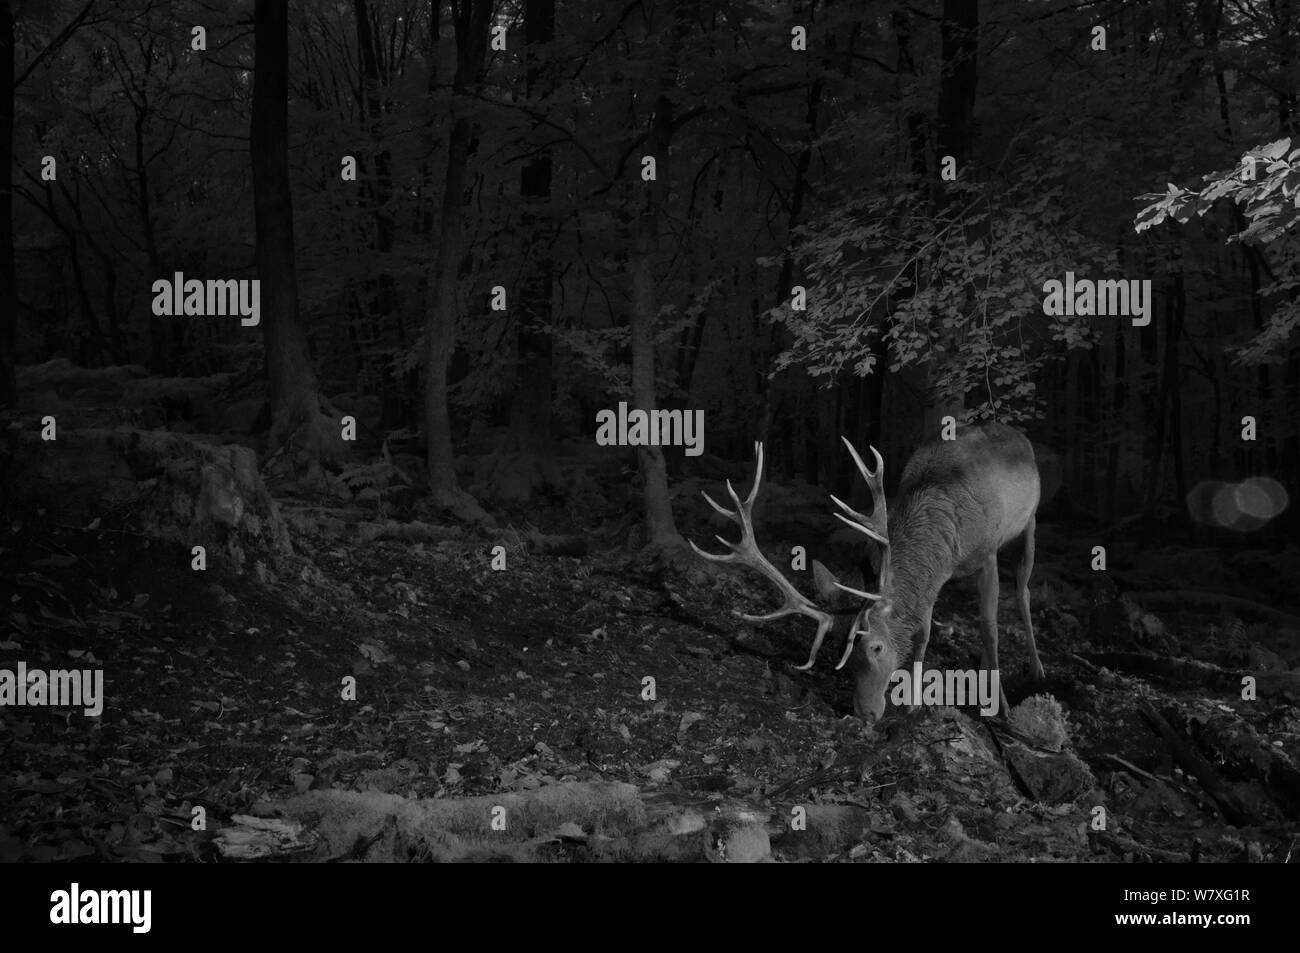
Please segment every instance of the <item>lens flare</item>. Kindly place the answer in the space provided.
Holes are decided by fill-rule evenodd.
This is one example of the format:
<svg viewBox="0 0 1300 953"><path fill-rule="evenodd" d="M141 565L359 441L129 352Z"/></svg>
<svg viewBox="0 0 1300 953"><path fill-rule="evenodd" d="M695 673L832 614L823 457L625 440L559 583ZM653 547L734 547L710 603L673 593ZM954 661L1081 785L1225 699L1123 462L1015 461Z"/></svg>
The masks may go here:
<svg viewBox="0 0 1300 953"><path fill-rule="evenodd" d="M1285 488L1276 480L1266 477L1252 477L1237 483L1228 483L1221 481L1202 481L1188 492L1186 502L1189 515L1195 522L1243 532L1259 529L1285 511L1289 504L1289 497Z"/></svg>

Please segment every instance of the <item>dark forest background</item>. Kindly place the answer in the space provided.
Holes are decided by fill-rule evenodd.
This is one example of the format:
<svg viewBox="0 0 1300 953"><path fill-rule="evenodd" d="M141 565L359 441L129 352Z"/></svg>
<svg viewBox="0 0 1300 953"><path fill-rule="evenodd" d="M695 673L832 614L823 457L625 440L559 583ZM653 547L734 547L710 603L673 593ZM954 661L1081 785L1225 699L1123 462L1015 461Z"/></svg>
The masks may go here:
<svg viewBox="0 0 1300 953"><path fill-rule="evenodd" d="M153 377L221 379L202 429L258 433L268 453L291 435L335 476L347 462L336 438L338 411L359 415L363 450L407 439L405 475L452 509L527 501L572 490L554 461L592 437L596 410L618 403L706 410L708 455L738 461L763 439L775 472L844 492L852 474L837 435L876 445L896 461L944 414L1018 422L1058 455L1065 500L1106 523L1136 513L1188 521L1187 495L1203 480L1275 476L1294 493L1300 458L1293 234L1283 228L1239 242L1256 209L1226 200L1187 224L1134 230L1141 195L1186 186L1295 131L1299 32L1289 2L710 3L705 0L615 3L359 1L259 7L195 2L64 2L4 4L14 32L10 128L13 180L1 385L12 389L12 364L143 365ZM262 328L242 328L234 319L153 317L151 283L181 270L188 277L262 277ZM1044 317L1042 283L1067 273L1152 280L1155 302L1149 327L1118 318ZM640 454L651 540L675 542L662 462L657 451ZM668 478L700 462L668 452ZM317 414L332 418L313 439L301 429ZM1241 440L1243 415L1258 419L1258 439ZM207 51L191 50L193 26L206 27ZM343 156L356 157L356 181L341 180ZM956 182L940 178L943 156L955 158ZM806 288L807 310L791 309L794 285ZM45 155L58 161L54 182L40 175ZM491 309L494 286L505 288L506 310ZM645 155L657 160L655 181L641 177Z"/></svg>

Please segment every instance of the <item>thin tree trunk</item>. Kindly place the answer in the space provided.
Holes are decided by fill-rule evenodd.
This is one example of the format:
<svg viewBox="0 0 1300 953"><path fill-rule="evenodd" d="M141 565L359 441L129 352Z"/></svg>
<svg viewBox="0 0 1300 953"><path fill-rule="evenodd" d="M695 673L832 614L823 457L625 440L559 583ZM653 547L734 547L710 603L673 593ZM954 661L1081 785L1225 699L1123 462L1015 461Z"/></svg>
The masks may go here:
<svg viewBox="0 0 1300 953"><path fill-rule="evenodd" d="M946 156L953 156L959 173L965 169L973 153L973 116L976 92L979 15L977 0L944 0L940 23L942 60L937 115L936 144L939 161ZM936 437L941 419L950 415L960 420L964 407L964 394L943 394L939 392L937 375L942 369L932 362L927 387L924 430L928 440ZM936 180L932 192L936 223L941 226L942 214L950 205L951 197L944 183ZM961 341L951 335L936 342L942 360L957 359Z"/></svg>
<svg viewBox="0 0 1300 953"><path fill-rule="evenodd" d="M1147 496L1145 508L1148 516L1154 516L1159 498L1163 473L1164 450L1172 388L1176 388L1177 348L1174 338L1175 324L1175 304L1172 286L1166 289L1165 314L1165 349L1162 361L1155 419L1154 456L1147 464L1151 475L1147 485Z"/></svg>
<svg viewBox="0 0 1300 953"><path fill-rule="evenodd" d="M775 303L779 307L789 301L794 271L793 247L794 230L800 223L807 186L813 146L817 134L818 112L824 84L820 78L811 83L806 101L803 145L796 163L795 179L792 188L787 232L788 240L777 282ZM772 323L768 329L765 348L757 369L759 377L757 383L760 402L758 440L767 441L782 398L777 385L777 378L768 376L770 366L780 350L783 337L781 324ZM761 329L756 329L756 336L762 339Z"/></svg>
<svg viewBox="0 0 1300 953"><path fill-rule="evenodd" d="M11 176L13 153L14 97L14 22L10 0L0 0L0 79L7 87L0 106L0 169L5 178L0 195L0 407L16 404L16 381L15 374L17 335L17 317L13 228L13 197Z"/></svg>
<svg viewBox="0 0 1300 953"><path fill-rule="evenodd" d="M397 305L397 290L389 265L394 242L394 225L389 206L393 191L390 151L385 147L384 125L385 101L381 93L384 78L380 68L381 47L376 41L367 0L353 0L363 92L360 101L363 125L367 128L373 164L373 175L364 176L362 183L373 211L375 230L370 244L375 256L373 273L364 283L364 312L370 316L366 322L368 343L378 341L389 347L393 342L386 332L391 327L395 328L396 346L401 347L406 338L402 317ZM388 421L395 427L406 425L400 413L401 391L400 372L394 370L390 361L381 360L375 371L379 379L379 388L392 415ZM375 358L358 353L357 370L368 374ZM355 328L349 328L350 333L355 337Z"/></svg>
<svg viewBox="0 0 1300 953"><path fill-rule="evenodd" d="M645 211L633 222L633 245L630 264L632 299L631 315L632 389L633 406L650 414L657 408L656 379L656 322L658 303L654 270L659 247L659 206L668 196L669 154L673 106L667 95L661 94L656 101L646 153L657 158L657 179L649 184ZM647 544L653 548L669 549L683 546L684 542L677 531L672 512L664 454L660 446L640 446L638 452L647 524Z"/></svg>
<svg viewBox="0 0 1300 953"><path fill-rule="evenodd" d="M1114 334L1115 346L1110 405L1111 417L1107 441L1107 458L1105 484L1101 491L1100 511L1109 523L1119 518L1117 498L1119 463L1124 435L1127 431L1126 423L1128 389L1125 340L1123 334ZM1075 415L1070 415L1071 426L1078 426L1082 421Z"/></svg>
<svg viewBox="0 0 1300 953"><path fill-rule="evenodd" d="M511 407L508 450L525 458L548 458L551 453L552 374L552 339L549 327L552 315L553 265L549 250L552 232L550 210L552 178L552 157L549 145L528 160L521 171L520 190L524 228L536 250L523 281L517 313L516 347L517 353L515 392ZM542 89L544 72L536 46L554 41L555 0L525 0L525 38L528 45L527 95L531 101L545 96L549 89ZM531 494L535 476L542 476L545 468L534 473L531 462L526 464L528 484L521 487L525 498Z"/></svg>
<svg viewBox="0 0 1300 953"><path fill-rule="evenodd" d="M139 219L152 278L171 277L167 274L158 245L152 214L147 154L145 139L146 107L138 103L135 107L134 142L136 173L136 209ZM150 340L150 370L159 375L167 375L171 373L173 352L176 335L172 322L178 319L174 316L168 321L154 314L151 309L149 316ZM254 146L254 165L256 165L256 150ZM256 108L256 91L254 104ZM254 182L256 186L256 169Z"/></svg>
<svg viewBox="0 0 1300 953"><path fill-rule="evenodd" d="M655 290L654 263L658 248L658 215L648 210L636 219L634 250L631 263L632 287L631 335L632 341L632 395L634 407L650 414L656 409L655 319L658 308ZM660 446L640 446L638 452L647 524L647 543L653 547L670 547L683 545L672 514L664 454ZM664 170L663 153L659 152L659 172Z"/></svg>
<svg viewBox="0 0 1300 953"><path fill-rule="evenodd" d="M1167 346L1173 349L1173 357L1166 360L1166 367L1174 375L1173 390L1171 397L1171 439L1170 450L1174 471L1176 502L1176 513L1185 514L1186 510L1183 504L1187 497L1188 489L1185 469L1183 440L1182 371L1179 358L1186 314L1186 294L1184 274L1180 271L1173 276L1173 293L1174 301L1172 325Z"/></svg>
<svg viewBox="0 0 1300 953"><path fill-rule="evenodd" d="M447 370L454 337L456 317L455 295L458 264L462 253L463 237L463 196L472 128L469 119L462 116L454 120L449 141L441 223L430 289L430 307L425 330L425 353L426 375L425 414L430 491L435 497L453 495L457 490L447 394Z"/></svg>

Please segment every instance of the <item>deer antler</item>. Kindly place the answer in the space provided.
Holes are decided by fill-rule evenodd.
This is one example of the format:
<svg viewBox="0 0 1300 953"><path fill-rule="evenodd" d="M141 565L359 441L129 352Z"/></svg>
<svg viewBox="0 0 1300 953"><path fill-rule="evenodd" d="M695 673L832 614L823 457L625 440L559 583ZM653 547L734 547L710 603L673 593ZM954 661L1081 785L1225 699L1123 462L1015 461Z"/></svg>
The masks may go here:
<svg viewBox="0 0 1300 953"><path fill-rule="evenodd" d="M883 485L883 460L875 447L868 447L876 460L876 468L874 472L868 469L863 460L847 438L842 437L843 442L849 451L860 473L872 494L873 502L873 515L869 517L854 510L832 493L831 498L847 516L837 513L833 514L854 529L859 531L887 547L888 543L887 509Z"/></svg>
<svg viewBox="0 0 1300 953"><path fill-rule="evenodd" d="M759 573L777 588L783 597L782 605L775 611L760 615L740 614L746 621L763 622L794 614L804 615L817 621L818 626L807 663L796 667L800 670L811 669L825 636L833 625L833 616L823 611L799 592L791 582L764 557L756 542L752 520L752 508L762 481L764 460L762 442L755 443L757 461L753 486L746 499L742 502L728 479L726 487L736 509L729 510L718 504L706 493L701 494L716 511L740 525L742 535L739 542L733 543L720 536L715 537L732 551L728 554L717 555L704 552L691 541L690 545L700 557L719 563L733 563L751 568Z"/></svg>
<svg viewBox="0 0 1300 953"><path fill-rule="evenodd" d="M875 471L869 470L861 457L846 437L841 437L873 497L873 514L869 517L856 511L832 494L831 499L847 516L840 513L833 514L846 524L880 543L882 547L881 567L879 576L883 590L888 572L890 555L888 533L887 504L883 486L883 458L873 446L868 446L876 462ZM854 625L849 631L844 652L836 666L837 669L842 668L852 654L858 632ZM870 594L847 590L865 598L880 598Z"/></svg>

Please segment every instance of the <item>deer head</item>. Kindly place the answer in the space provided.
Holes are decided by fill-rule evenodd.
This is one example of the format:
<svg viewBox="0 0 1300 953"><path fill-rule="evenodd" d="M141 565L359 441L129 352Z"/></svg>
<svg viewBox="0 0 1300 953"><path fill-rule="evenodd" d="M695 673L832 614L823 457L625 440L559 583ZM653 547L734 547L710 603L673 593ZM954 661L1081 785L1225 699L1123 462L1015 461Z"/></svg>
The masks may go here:
<svg viewBox="0 0 1300 953"><path fill-rule="evenodd" d="M854 709L859 718L880 720L884 713L886 693L890 679L900 663L900 649L889 625L893 611L893 602L888 596L892 589L891 555L888 534L887 504L883 486L883 460L874 447L869 447L876 463L875 471L869 469L847 438L842 439L858 470L872 493L873 511L870 517L858 512L834 495L830 497L841 511L833 514L852 528L881 545L879 581L880 594L874 594L855 590L834 581L835 586L865 600L850 626L845 648L836 669L842 668L850 659L855 680Z"/></svg>
<svg viewBox="0 0 1300 953"><path fill-rule="evenodd" d="M814 561L814 574L824 605L845 593L869 602L857 612L850 627L846 647L836 669L842 668L853 655L856 684L854 706L860 718L883 716L885 691L900 654L888 636L887 622L892 606L877 595L841 583L819 563ZM740 525L741 539L736 543L717 537L732 552L720 555L703 552L691 541L692 548L700 556L711 561L744 565L758 572L782 594L783 604L772 612L760 615L740 614L747 621L767 621L796 613L814 619L818 625L808 660L797 669L811 669L825 636L833 626L833 615L802 595L788 578L767 561L756 544L751 512L761 486L763 471L763 446L755 443L756 463L754 483L748 496L742 501L728 480L726 488L736 509L728 510L704 493L705 500L718 512ZM834 514L855 529L884 546L880 578L883 582L889 578L886 504L882 486L883 462L877 450L870 448L877 462L876 471L870 471L847 439L843 440L873 494L874 509L871 517L858 513L833 495L832 499L843 512ZM854 648L860 636L862 649L854 655Z"/></svg>

